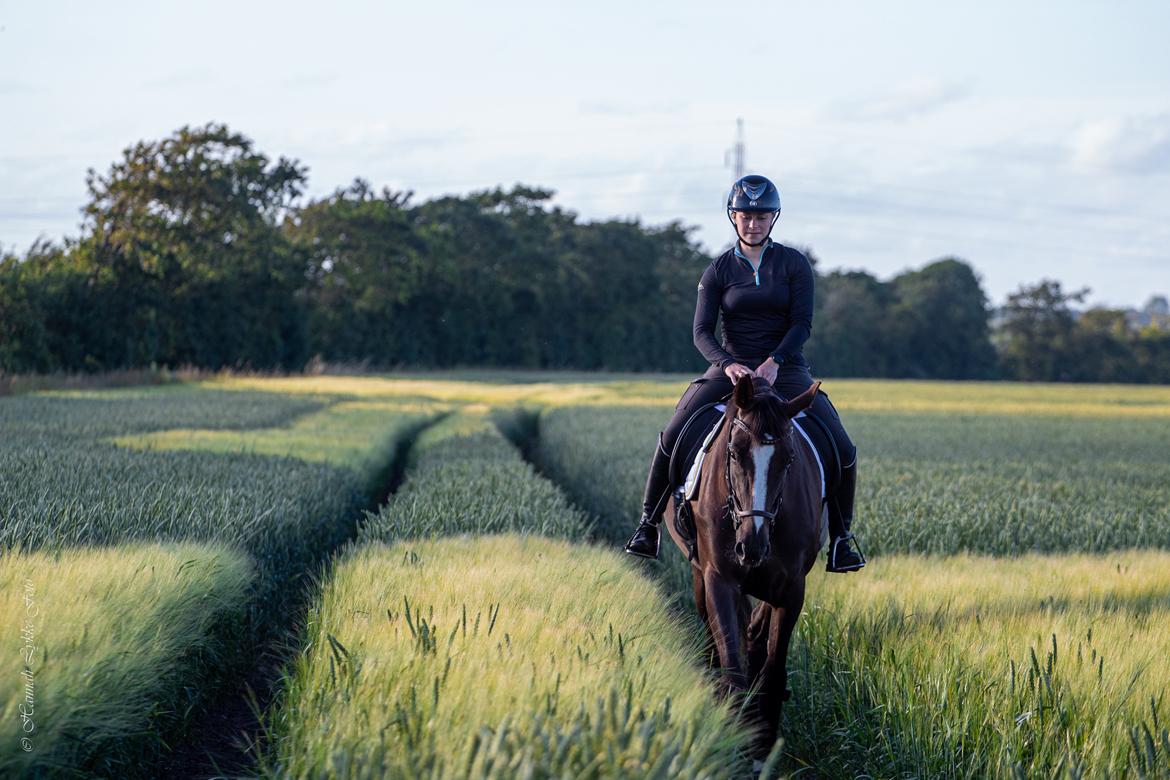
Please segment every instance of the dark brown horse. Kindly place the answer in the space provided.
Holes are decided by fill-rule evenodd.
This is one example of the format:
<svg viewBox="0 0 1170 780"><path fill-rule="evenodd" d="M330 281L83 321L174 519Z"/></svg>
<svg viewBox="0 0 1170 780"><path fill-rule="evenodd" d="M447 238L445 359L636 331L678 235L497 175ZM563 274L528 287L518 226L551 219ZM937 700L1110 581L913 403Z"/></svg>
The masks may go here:
<svg viewBox="0 0 1170 780"><path fill-rule="evenodd" d="M697 497L690 502L696 535L696 555L692 562L696 608L709 629L717 653L725 692L736 694L757 686L755 711L761 723L755 757L765 756L776 739L782 702L788 698L786 660L789 642L804 601L806 576L815 562L827 532L819 467L810 445L795 429L791 418L810 405L819 389L819 381L795 399L784 401L762 378L741 377L727 405L721 430L704 459ZM671 522L666 522L672 537L686 556L689 547ZM759 600L749 619L748 595ZM673 518L677 509L672 498L666 517Z"/></svg>

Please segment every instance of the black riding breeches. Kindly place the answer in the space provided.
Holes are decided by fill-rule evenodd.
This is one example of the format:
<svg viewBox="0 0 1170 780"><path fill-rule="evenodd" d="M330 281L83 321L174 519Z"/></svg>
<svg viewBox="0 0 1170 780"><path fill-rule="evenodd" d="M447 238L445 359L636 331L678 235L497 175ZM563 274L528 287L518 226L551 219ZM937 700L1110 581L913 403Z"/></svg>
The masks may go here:
<svg viewBox="0 0 1170 780"><path fill-rule="evenodd" d="M694 411L705 404L717 401L731 393L733 389L731 381L720 368L712 366L705 374L690 384L676 405L674 414L662 433L661 444L667 454L671 452L684 425ZM830 429L840 454L842 469L851 465L856 461L856 448L843 426L839 416L828 395L819 391L810 408ZM809 388L814 383L807 367L796 365L785 365L780 367L773 386L780 395L789 399L794 398Z"/></svg>

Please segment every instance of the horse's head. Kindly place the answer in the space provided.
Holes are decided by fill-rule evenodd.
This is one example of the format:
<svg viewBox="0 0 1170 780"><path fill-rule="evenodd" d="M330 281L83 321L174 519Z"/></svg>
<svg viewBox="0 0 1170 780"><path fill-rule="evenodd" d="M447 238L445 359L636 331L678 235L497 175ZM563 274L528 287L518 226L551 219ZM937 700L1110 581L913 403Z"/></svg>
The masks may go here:
<svg viewBox="0 0 1170 780"><path fill-rule="evenodd" d="M820 384L816 382L797 398L785 402L766 381L758 377L744 376L737 383L726 413L729 419L726 476L729 512L735 528L735 555L740 564L749 568L759 565L770 554L773 525L782 505L784 483L789 467L797 456L791 418L812 403Z"/></svg>

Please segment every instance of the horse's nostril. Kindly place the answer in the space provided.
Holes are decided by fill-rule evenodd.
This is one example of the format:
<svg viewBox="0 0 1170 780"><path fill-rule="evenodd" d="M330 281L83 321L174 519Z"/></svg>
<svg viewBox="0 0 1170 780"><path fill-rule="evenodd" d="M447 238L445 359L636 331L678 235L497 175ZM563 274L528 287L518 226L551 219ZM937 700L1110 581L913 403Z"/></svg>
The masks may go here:
<svg viewBox="0 0 1170 780"><path fill-rule="evenodd" d="M745 547L743 541L737 541L735 545L735 552L738 558L743 559L745 555Z"/></svg>
<svg viewBox="0 0 1170 780"><path fill-rule="evenodd" d="M765 543L762 550L761 558L767 558L770 552L770 543Z"/></svg>

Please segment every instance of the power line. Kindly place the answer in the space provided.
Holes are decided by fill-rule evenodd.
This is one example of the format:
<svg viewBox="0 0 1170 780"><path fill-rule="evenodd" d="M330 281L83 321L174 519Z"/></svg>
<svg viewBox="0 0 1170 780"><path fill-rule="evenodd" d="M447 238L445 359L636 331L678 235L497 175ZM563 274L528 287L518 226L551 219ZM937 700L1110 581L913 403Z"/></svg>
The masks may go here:
<svg viewBox="0 0 1170 780"><path fill-rule="evenodd" d="M1064 232L1091 230L1095 235L1105 232L1131 239L1134 232L1155 233L1166 231L1164 221L1139 214L1064 204L1048 204L999 196L967 195L921 187L872 182L865 186L878 186L887 191L945 197L955 201L978 201L978 206L950 207L933 202L924 204L914 198L907 200L890 197L876 198L808 185L812 178L799 174L787 175L785 180L805 183L800 191L807 198L822 199L828 207L817 216L830 219L844 219L835 215L836 207L843 203L877 210L882 213L899 212L967 221L988 221L1001 224L1007 222L1029 227L1046 227ZM594 170L562 171L529 178L552 178L566 180L628 179L650 175L693 173L716 173L715 165L662 166L654 170ZM1104 224L1090 225L1081 220L1067 222L986 211L984 207L993 199L1005 203L1049 210L1065 215L1071 209L1102 220L1123 220L1137 226L1132 227ZM18 213L3 215L4 219L47 220L55 216L65 217L67 209L28 209L29 201L52 204L76 200L63 195L37 198L0 198L0 209L6 202L23 207ZM571 204L563 201L563 196L558 194L559 206L570 209L603 199L612 199L616 193L613 187L594 194L574 187ZM661 211L641 212L646 215L664 215L669 218L680 218L699 214L710 215L711 211L705 207L701 210L682 204L680 208L667 213ZM475 182L465 179L415 183L421 187L452 186L475 186ZM743 165L742 121L737 124L738 135L736 146L737 165ZM816 175L817 183L826 180L855 185L858 181L837 177ZM68 209L68 214L75 217L78 208Z"/></svg>
<svg viewBox="0 0 1170 780"><path fill-rule="evenodd" d="M909 228L903 223L876 222L871 219L861 221L846 217L830 214L822 214L804 224L815 226L817 222L837 222L865 231L893 235L906 240L923 237L946 241L952 244L963 241L1003 246L1018 249L1024 249L1046 254L1058 252L1065 256L1075 256L1090 259L1100 259L1102 255L1083 246L1065 246L1053 244L1038 244L991 236L974 236L951 233L943 233L917 227ZM668 212L641 212L637 216L645 220L663 219L670 220L685 216L694 216L710 213L697 211L683 212L672 211ZM1141 254L1142 258L1158 258L1166 255L1155 250Z"/></svg>
<svg viewBox="0 0 1170 780"><path fill-rule="evenodd" d="M1063 230L1085 230L1117 232L1128 232L1128 228L1109 225L1089 226L1082 221L1054 222L1031 217L987 211L976 206L950 208L933 203L925 204L888 197L869 197L806 184L800 191L815 198L822 198L831 203L850 203L855 205L873 207L886 212L899 210L961 220L989 220L999 222L1009 221L1031 227L1041 225ZM4 216L31 219L76 213L82 206L68 207L66 203L77 203L77 198L69 196L30 197L0 197L0 209L11 203L25 207L17 214ZM628 178L675 173L715 172L715 165L665 166L652 171L642 170L574 171L554 173L529 179L552 178L574 180ZM1165 229L1164 220L1128 212L1086 209L1084 213L1106 219L1120 219L1136 223L1138 228L1155 231ZM883 185L884 189L911 193L918 192L949 197L953 200L977 201L981 206L991 199L985 196L961 196L951 192L899 185ZM565 207L611 197L616 193L613 187L596 193L582 192L578 187L573 194L573 202L560 204ZM420 187L453 187L481 189L479 182L465 179L415 183ZM1001 201L1033 208L1045 208L1043 203L1006 198L997 198ZM857 180L817 176L818 180L828 179L855 185ZM813 179L789 174L785 180L807 182ZM50 205L48 209L28 209L30 203ZM1046 210L1068 213L1065 207L1049 206Z"/></svg>
<svg viewBox="0 0 1170 780"><path fill-rule="evenodd" d="M1010 220L1031 226L1037 224L1037 219L974 210L986 206L991 201L1056 213L1066 217L1070 212L1109 219L1123 219L1137 224L1139 229L1160 229L1165 221L1160 217L1116 209L1112 210L1078 204L1057 203L1021 199L985 193L971 193L963 195L950 191L871 180L867 183L860 180L817 174L815 178L820 181L828 180L849 186L929 196L933 201L928 205L900 202L888 197L872 198L813 187L805 191L822 194L839 201L847 200L859 204L870 204L885 208L892 204L907 209L964 219L979 219ZM665 166L652 170L565 171L521 178L553 180L566 180L612 178L632 178L640 176L714 171L714 166L696 165L692 166ZM467 180L448 182L414 182L416 187L432 187L455 186L477 188L483 185ZM935 202L941 197L974 205L960 206L962 211L946 210ZM812 177L800 174L785 174L785 181L812 182ZM740 137L734 149L737 158L745 156L745 146ZM1084 229L1083 222L1064 223L1075 229ZM736 161L737 173L743 170L743 159ZM580 201L580 190L576 189L575 200ZM612 189L600 195L612 194ZM1106 226L1106 230L1121 230Z"/></svg>
<svg viewBox="0 0 1170 780"><path fill-rule="evenodd" d="M1108 233L1130 239L1136 230L1144 232L1163 232L1167 229L1163 221L1150 219L1146 224L1142 224L1145 218L1123 213L1099 212L1099 219L1121 219L1130 222L1130 226L1107 224L1090 224L1082 220L1056 220L1011 213L998 212L976 207L955 207L889 197L881 198L860 196L820 187L812 186L799 190L804 199L801 209L803 213L813 212L819 201L821 209L840 210L841 204L867 208L883 213L907 213L914 216L927 216L964 221L987 222L999 224L1010 223L1030 228L1044 227L1065 232L1090 231L1095 234ZM594 194L575 189L572 193L572 200L563 202L562 206L571 207L612 198L616 193L613 188ZM692 213L689 205L683 204L680 216Z"/></svg>
<svg viewBox="0 0 1170 780"><path fill-rule="evenodd" d="M857 186L923 194L933 198L968 199L982 202L995 201L1011 205L1056 212L1060 214L1079 213L1089 216L1117 216L1116 211L1093 206L1046 201L1028 200L990 193L980 192L964 196L951 191L913 185L895 184L879 180L870 180L866 183L856 179L844 178L830 174L824 175L817 173L814 178L821 181L827 180L848 186ZM1164 218L1139 213L1127 212L1122 216L1134 217L1160 223L1164 222ZM810 181L811 175L798 174L785 174L785 180Z"/></svg>

